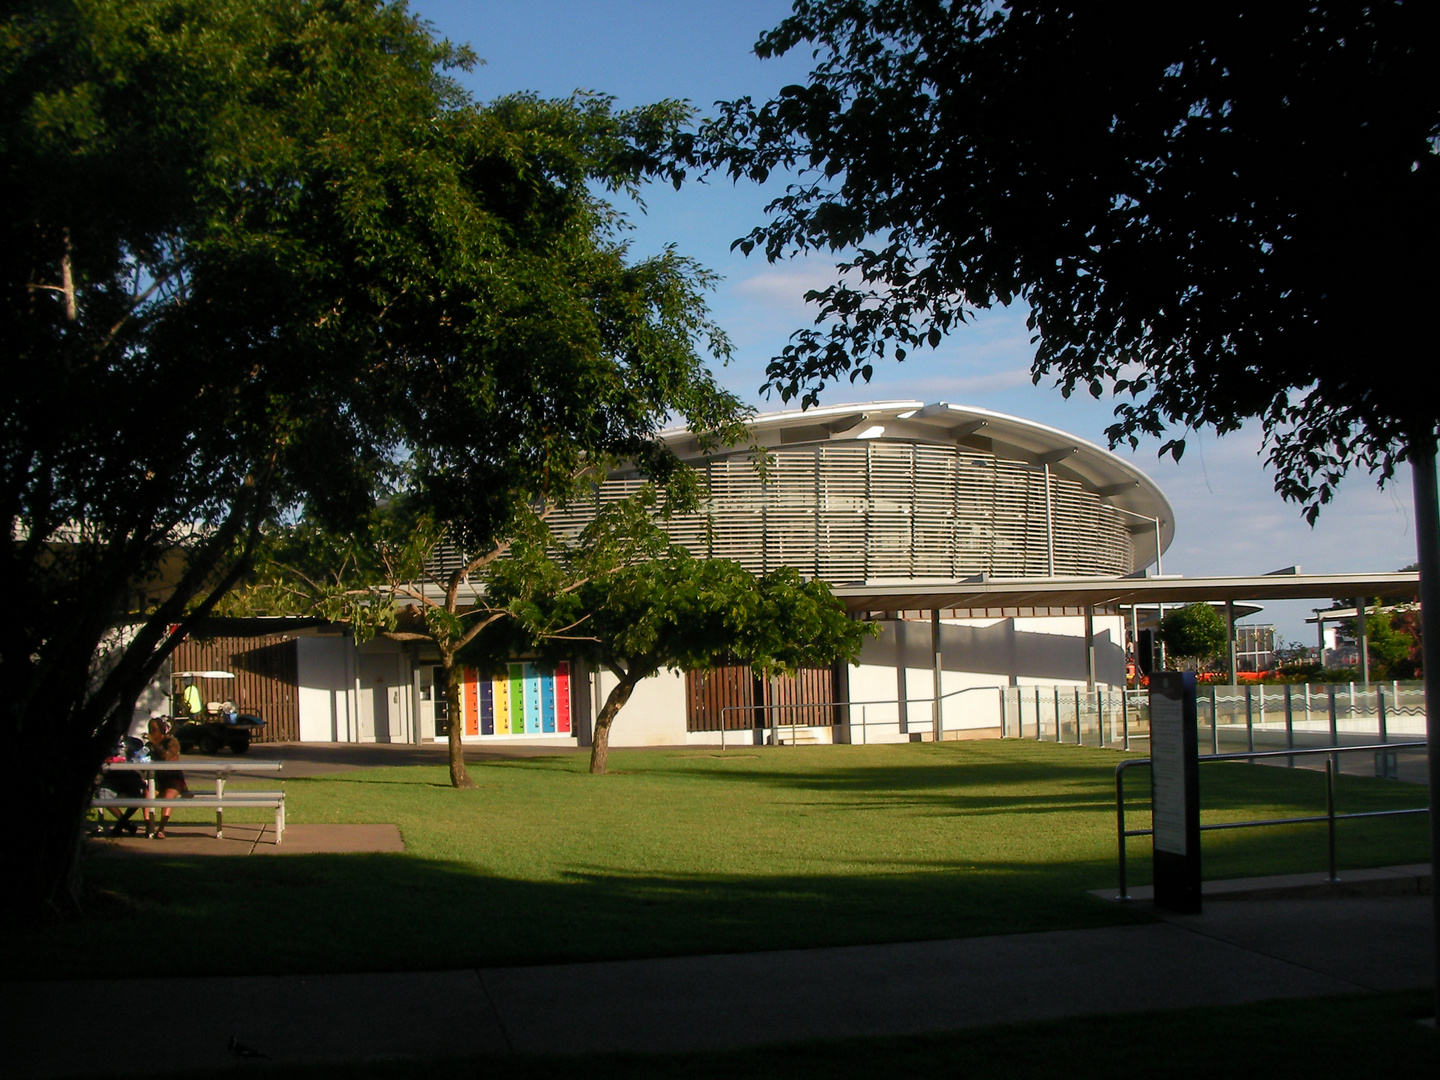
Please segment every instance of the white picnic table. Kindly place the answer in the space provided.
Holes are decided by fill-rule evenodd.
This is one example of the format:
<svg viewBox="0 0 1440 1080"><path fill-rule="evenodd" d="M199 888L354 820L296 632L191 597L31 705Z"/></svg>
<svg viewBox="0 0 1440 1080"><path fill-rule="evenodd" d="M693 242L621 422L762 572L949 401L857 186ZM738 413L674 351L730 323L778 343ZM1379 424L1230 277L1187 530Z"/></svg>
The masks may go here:
<svg viewBox="0 0 1440 1080"><path fill-rule="evenodd" d="M214 761L188 758L173 761L127 762L108 762L101 765L104 772L133 772L141 774L145 781L145 796L141 798L125 797L92 799L92 808L138 808L213 807L216 812L216 838L223 838L223 810L226 806L275 809L276 844L281 842L285 822L284 791L225 791L225 777L230 774L259 773L279 773L283 767L283 762L262 760L232 761ZM155 775L159 772L180 772L188 774L214 775L216 787L214 792L191 793L174 799L156 798Z"/></svg>

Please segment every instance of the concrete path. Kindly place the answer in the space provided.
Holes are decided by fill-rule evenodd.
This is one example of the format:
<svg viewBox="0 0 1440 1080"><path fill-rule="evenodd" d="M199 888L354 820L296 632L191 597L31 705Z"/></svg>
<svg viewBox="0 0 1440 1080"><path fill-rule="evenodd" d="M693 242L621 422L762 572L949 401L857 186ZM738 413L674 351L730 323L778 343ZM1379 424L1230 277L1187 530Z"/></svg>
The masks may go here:
<svg viewBox="0 0 1440 1080"><path fill-rule="evenodd" d="M1432 929L1428 896L1370 895L1358 894L1262 900L1207 900L1205 914L1136 926L927 942L601 963L433 972L318 976L12 983L0 1022L8 1075L50 1077L110 1070L125 1072L229 1065L226 1045L232 1034L277 1062L358 1061L482 1054L692 1050L813 1039L947 1030L1006 1022L1429 986ZM121 1004L150 1001L208 1003L186 1010L186 1022L169 1025L163 1047L117 1036L112 1024L75 1025L77 1002L117 1015ZM64 1029L64 1039L34 1039L33 1032Z"/></svg>
<svg viewBox="0 0 1440 1080"><path fill-rule="evenodd" d="M281 844L276 843L273 823L225 824L221 838L216 838L213 820L205 823L169 823L164 839L147 839L142 832L114 837L108 835L90 836L87 840L87 856L99 857L287 855L295 854L386 852L403 852L405 848L398 826L394 824L286 824Z"/></svg>

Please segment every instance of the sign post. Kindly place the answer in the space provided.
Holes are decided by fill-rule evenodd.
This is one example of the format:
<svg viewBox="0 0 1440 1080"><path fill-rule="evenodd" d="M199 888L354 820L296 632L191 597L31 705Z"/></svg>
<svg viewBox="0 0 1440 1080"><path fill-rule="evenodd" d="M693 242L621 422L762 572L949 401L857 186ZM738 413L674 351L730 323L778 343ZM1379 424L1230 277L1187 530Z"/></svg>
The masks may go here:
<svg viewBox="0 0 1440 1080"><path fill-rule="evenodd" d="M1201 910L1201 872L1198 783L1198 742L1195 674L1187 672L1153 672L1149 684L1150 722L1151 730L1154 904L1177 913L1198 914Z"/></svg>

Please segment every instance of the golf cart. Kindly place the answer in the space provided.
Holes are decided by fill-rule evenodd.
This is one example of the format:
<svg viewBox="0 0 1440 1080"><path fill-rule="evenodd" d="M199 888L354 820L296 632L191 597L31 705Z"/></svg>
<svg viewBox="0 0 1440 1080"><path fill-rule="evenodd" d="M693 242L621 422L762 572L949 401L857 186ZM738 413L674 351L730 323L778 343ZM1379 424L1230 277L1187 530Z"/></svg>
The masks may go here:
<svg viewBox="0 0 1440 1080"><path fill-rule="evenodd" d="M260 733L265 721L257 716L238 713L232 700L204 702L196 679L232 680L236 677L230 671L205 671L181 671L172 674L172 714L173 732L185 753L197 750L203 754L213 754L228 745L235 754L247 753L252 737Z"/></svg>

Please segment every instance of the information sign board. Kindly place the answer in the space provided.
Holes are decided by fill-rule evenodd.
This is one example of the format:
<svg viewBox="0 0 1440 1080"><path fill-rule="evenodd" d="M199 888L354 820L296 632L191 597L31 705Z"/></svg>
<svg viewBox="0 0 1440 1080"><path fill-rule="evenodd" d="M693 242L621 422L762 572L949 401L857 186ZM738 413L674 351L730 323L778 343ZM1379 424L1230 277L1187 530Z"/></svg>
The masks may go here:
<svg viewBox="0 0 1440 1080"><path fill-rule="evenodd" d="M1150 677L1149 685L1155 905L1180 913L1198 913L1201 909L1201 876L1198 781L1198 742L1195 674L1186 672L1154 672Z"/></svg>

